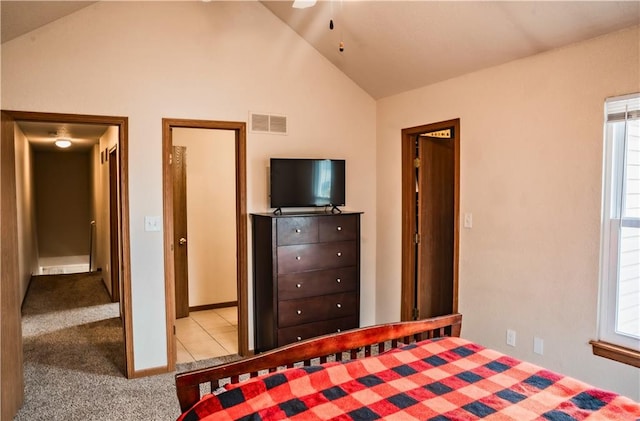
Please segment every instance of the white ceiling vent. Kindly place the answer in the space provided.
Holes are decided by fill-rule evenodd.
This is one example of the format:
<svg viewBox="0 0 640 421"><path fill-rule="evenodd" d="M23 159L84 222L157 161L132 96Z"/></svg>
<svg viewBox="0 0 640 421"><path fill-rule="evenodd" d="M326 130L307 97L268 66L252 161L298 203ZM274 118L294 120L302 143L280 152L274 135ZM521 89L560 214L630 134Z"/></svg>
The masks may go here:
<svg viewBox="0 0 640 421"><path fill-rule="evenodd" d="M250 131L258 133L269 133L287 135L287 117L282 115L267 114L261 113L250 113Z"/></svg>

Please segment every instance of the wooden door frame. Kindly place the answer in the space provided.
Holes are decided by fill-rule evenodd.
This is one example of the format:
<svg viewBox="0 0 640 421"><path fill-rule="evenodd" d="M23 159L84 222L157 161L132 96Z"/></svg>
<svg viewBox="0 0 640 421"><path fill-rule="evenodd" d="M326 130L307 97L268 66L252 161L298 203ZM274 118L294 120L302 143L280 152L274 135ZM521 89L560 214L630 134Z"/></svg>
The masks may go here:
<svg viewBox="0 0 640 421"><path fill-rule="evenodd" d="M162 118L163 166L163 192L164 254L165 286L166 324L167 347L168 353L167 358L169 371L175 370L176 360L175 317L175 272L173 254L173 187L171 161L170 157L173 145L172 134L172 128L191 128L225 130L233 130L235 134L236 209L237 282L238 318L238 353L242 356L248 355L248 281L246 188L246 122L238 122L183 119Z"/></svg>
<svg viewBox="0 0 640 421"><path fill-rule="evenodd" d="M111 298L112 302L120 302L120 274L118 270L113 270L114 264L114 250L116 253L117 261L119 261L120 239L118 226L120 217L119 213L118 198L118 189L117 182L119 178L119 165L116 164L114 172L112 167L113 157L118 157L118 148L117 145L111 148L107 151L109 170L109 227L110 259L110 270ZM115 195L116 203L112 203Z"/></svg>
<svg viewBox="0 0 640 421"><path fill-rule="evenodd" d="M402 129L401 136L401 148L402 162L401 166L402 198L402 211L401 215L402 237L401 276L401 321L412 320L413 299L415 292L414 281L415 277L416 257L414 253L416 228L415 180L414 153L415 148L414 144L415 138L418 134L454 127L454 242L453 259L454 263L453 274L453 313L458 312L458 277L459 255L459 208L460 174L460 119L454 119L435 123Z"/></svg>
<svg viewBox="0 0 640 421"><path fill-rule="evenodd" d="M120 176L119 190L120 196L120 214L121 218L120 233L121 243L120 266L120 277L123 291L121 308L124 310L122 316L124 329L125 361L125 374L127 378L135 378L136 374L134 365L132 311L131 288L131 277L129 211L128 172L128 117L74 114L51 113L2 110L15 121L47 122L56 123L85 124L93 124L118 127L119 162Z"/></svg>
<svg viewBox="0 0 640 421"><path fill-rule="evenodd" d="M0 245L1 252L0 263L0 320L0 419L13 419L22 405L24 400L23 346L21 328L21 308L17 219L15 156L15 122L12 116L3 110L1 119L2 123L0 138Z"/></svg>

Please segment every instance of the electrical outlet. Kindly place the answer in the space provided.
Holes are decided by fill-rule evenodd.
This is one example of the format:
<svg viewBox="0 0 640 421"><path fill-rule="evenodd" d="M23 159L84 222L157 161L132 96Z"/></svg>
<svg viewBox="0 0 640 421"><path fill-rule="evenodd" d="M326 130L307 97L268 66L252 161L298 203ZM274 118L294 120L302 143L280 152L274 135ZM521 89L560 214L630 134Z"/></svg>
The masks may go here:
<svg viewBox="0 0 640 421"><path fill-rule="evenodd" d="M543 355L544 341L543 339L538 337L534 337L533 348L533 352L540 355Z"/></svg>
<svg viewBox="0 0 640 421"><path fill-rule="evenodd" d="M507 345L515 347L516 345L516 331L511 329L507 329L506 334L506 341Z"/></svg>

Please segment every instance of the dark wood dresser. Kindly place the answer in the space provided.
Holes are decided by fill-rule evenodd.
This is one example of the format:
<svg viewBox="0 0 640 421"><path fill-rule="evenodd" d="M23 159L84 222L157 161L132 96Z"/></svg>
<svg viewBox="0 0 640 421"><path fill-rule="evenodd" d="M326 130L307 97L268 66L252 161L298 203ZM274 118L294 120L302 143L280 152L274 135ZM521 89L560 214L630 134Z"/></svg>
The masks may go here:
<svg viewBox="0 0 640 421"><path fill-rule="evenodd" d="M252 214L253 232L254 317L255 353L261 352L300 340L333 332L359 327L360 243L360 212L344 212L340 214L324 213L284 214Z"/></svg>

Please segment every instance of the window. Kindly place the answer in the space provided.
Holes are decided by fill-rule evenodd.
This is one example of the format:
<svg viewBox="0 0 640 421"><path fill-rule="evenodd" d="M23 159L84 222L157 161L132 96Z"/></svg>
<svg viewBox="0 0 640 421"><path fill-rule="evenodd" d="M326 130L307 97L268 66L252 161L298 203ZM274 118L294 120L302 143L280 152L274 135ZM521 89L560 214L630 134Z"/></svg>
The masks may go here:
<svg viewBox="0 0 640 421"><path fill-rule="evenodd" d="M640 93L607 100L605 106L604 165L602 215L601 265L600 271L601 287L599 324L599 342L604 342L621 347L640 361Z"/></svg>

